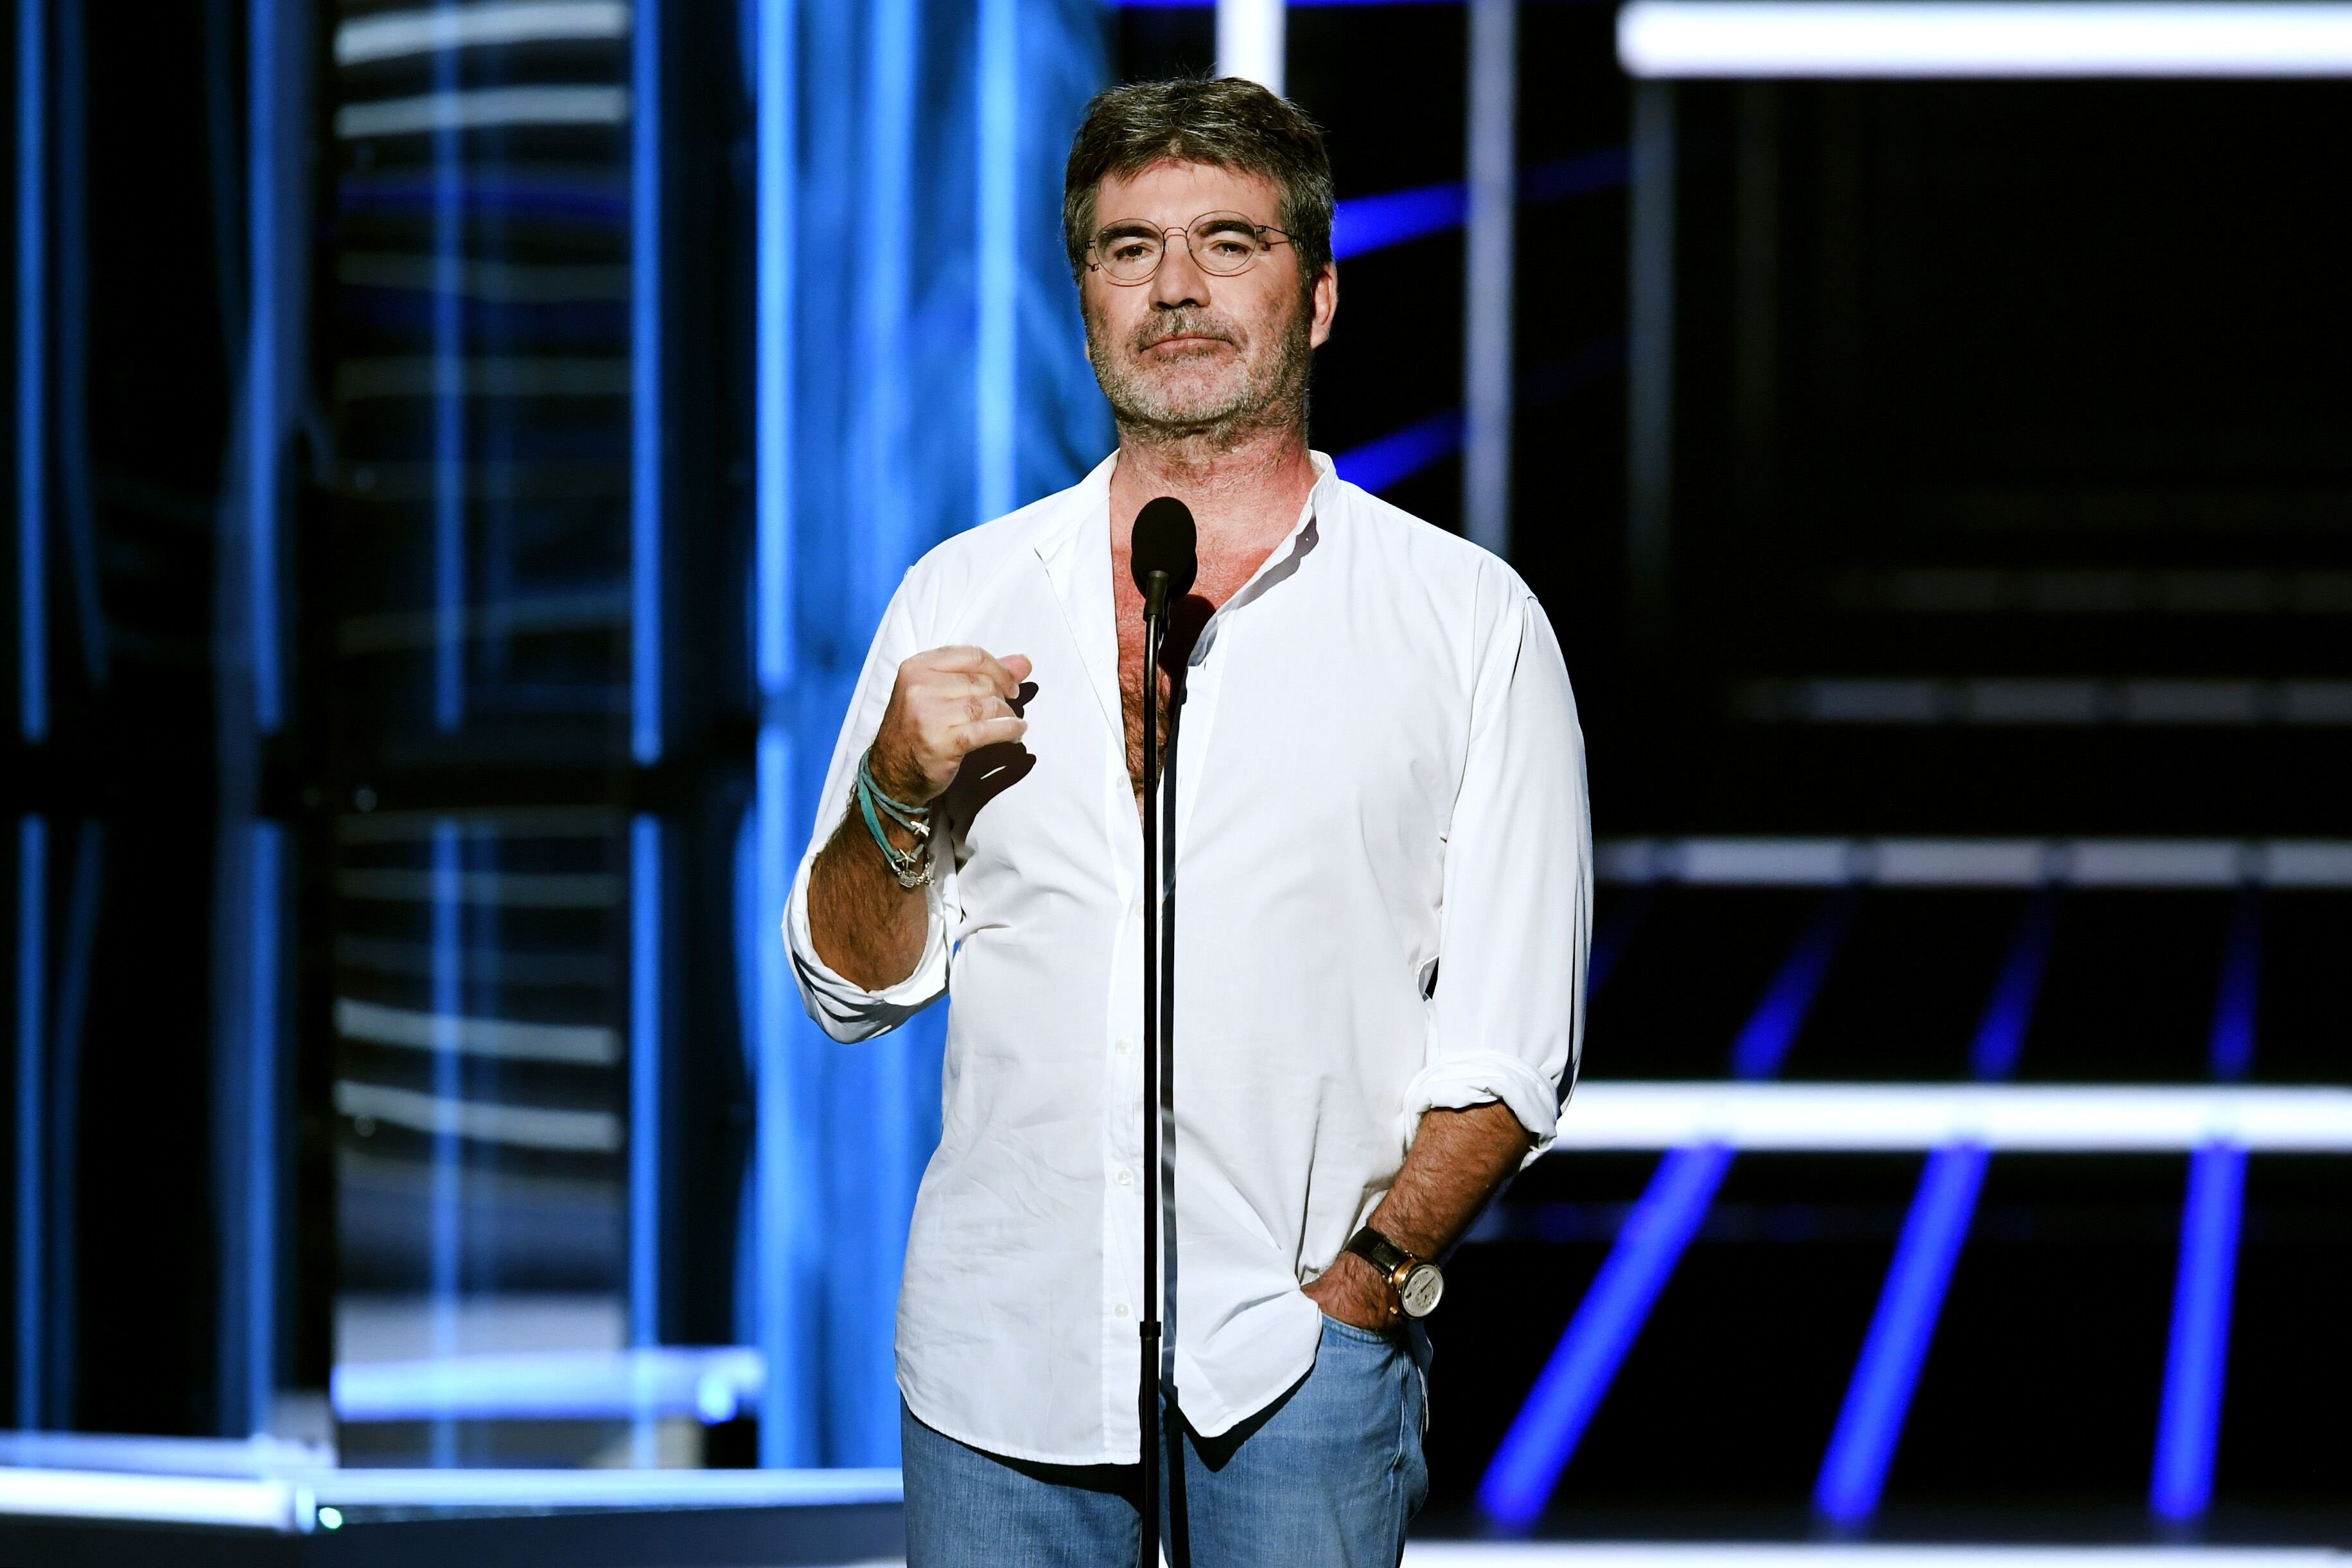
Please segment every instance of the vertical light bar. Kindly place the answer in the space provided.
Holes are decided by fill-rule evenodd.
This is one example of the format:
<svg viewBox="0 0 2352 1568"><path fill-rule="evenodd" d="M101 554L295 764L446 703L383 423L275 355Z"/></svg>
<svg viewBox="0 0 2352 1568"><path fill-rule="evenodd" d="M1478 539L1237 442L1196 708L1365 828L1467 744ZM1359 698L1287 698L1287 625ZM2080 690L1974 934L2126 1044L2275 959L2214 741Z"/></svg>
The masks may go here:
<svg viewBox="0 0 2352 1568"><path fill-rule="evenodd" d="M1016 504L1015 427L1018 286L1019 0L979 0L976 99L978 125L977 333L975 346L976 521L985 521L1012 511Z"/></svg>
<svg viewBox="0 0 2352 1568"><path fill-rule="evenodd" d="M44 741L48 731L46 524L47 507L47 0L17 0L16 332L18 654L19 734L28 744Z"/></svg>
<svg viewBox="0 0 2352 1568"><path fill-rule="evenodd" d="M464 206L462 132L453 119L436 127L432 142L433 243L434 273L432 355L434 372L433 442L435 662L434 708L436 729L446 734L459 729L464 715L466 558L465 376L462 306ZM458 89L458 49L444 48L435 55L435 91L454 98ZM448 0L439 0L440 21L455 24L458 11Z"/></svg>
<svg viewBox="0 0 2352 1568"><path fill-rule="evenodd" d="M818 1462L805 1389L796 1386L800 1361L793 1352L805 1342L794 1268L801 1238L792 1233L803 1194L794 1190L797 1098L792 1078L790 984L778 917L787 900L787 820L792 747L788 729L770 723L761 730L756 765L758 869L760 1051L756 1089L757 1249L756 1309L759 1342L766 1374L761 1395L760 1461L764 1468L789 1468Z"/></svg>
<svg viewBox="0 0 2352 1568"><path fill-rule="evenodd" d="M1278 95L1284 91L1286 59L1286 5L1283 0L1216 0L1216 68L1220 77L1237 77L1255 80Z"/></svg>
<svg viewBox="0 0 2352 1568"><path fill-rule="evenodd" d="M755 668L762 712L756 757L757 1056L755 1128L755 1315L757 1338L766 1371L760 1399L760 1463L772 1469L812 1462L815 1457L791 1352L803 1339L793 1275L795 1238L787 1234L795 1199L793 1168L794 1110L790 1056L789 978L778 921L785 905L791 761L790 704L796 670L790 576L793 398L792 392L797 13L793 0L761 0L757 37L757 464Z"/></svg>
<svg viewBox="0 0 2352 1568"><path fill-rule="evenodd" d="M793 99L794 6L792 0L760 0L757 117L756 439L755 677L762 702L773 702L789 689L793 674L793 627L789 589L791 439L793 411L790 373L795 246L793 199L797 150Z"/></svg>
<svg viewBox="0 0 2352 1568"><path fill-rule="evenodd" d="M1672 423L1674 399L1676 142L1675 87L1669 82L1643 81L1634 86L1631 158L1632 194L1629 298L1629 584L1636 629L1643 641L1654 644L1664 633L1670 564Z"/></svg>
<svg viewBox="0 0 2352 1568"><path fill-rule="evenodd" d="M1526 1525L1538 1517L1664 1287L1699 1227L1732 1158L1727 1146L1712 1145L1670 1150L1661 1162L1482 1479L1477 1499L1486 1514L1509 1525Z"/></svg>
<svg viewBox="0 0 2352 1568"><path fill-rule="evenodd" d="M1672 1272L1702 1221L1733 1155L1727 1145L1704 1144L1668 1150L1481 1479L1478 1505L1491 1518L1514 1527L1530 1523L1541 1513ZM1778 1072L1821 988L1859 900L1856 889L1833 891L1800 936L1736 1040L1732 1067L1738 1077L1768 1077Z"/></svg>
<svg viewBox="0 0 2352 1568"><path fill-rule="evenodd" d="M2192 1155L2184 1214L2150 1498L2151 1511L2168 1522L2185 1523L2201 1517L2210 1506L2226 1379L2229 1333L2243 1199L2245 1149L2217 1141ZM2260 971L2261 892L2249 885L2237 894L2209 1040L2209 1066L2215 1078L2236 1082L2251 1070L2255 1040Z"/></svg>
<svg viewBox="0 0 2352 1568"><path fill-rule="evenodd" d="M1848 887L1829 894L1788 956L1767 991L1735 1040L1731 1054L1731 1074L1741 1079L1765 1079L1777 1074L1790 1051L1837 954L1859 901L1858 892Z"/></svg>
<svg viewBox="0 0 2352 1568"><path fill-rule="evenodd" d="M631 972L629 1051L629 1312L631 1345L646 1349L660 1343L663 1155L663 834L659 819L642 812L632 818L630 848ZM640 1384L632 1436L633 1461L641 1468L656 1464L654 1427L648 1409L650 1360L640 1356L634 1364Z"/></svg>
<svg viewBox="0 0 2352 1568"><path fill-rule="evenodd" d="M2258 1017L2263 894L2257 886L2241 888L2234 904L2209 1042L2209 1068L2213 1077L2223 1082L2242 1082L2251 1070Z"/></svg>
<svg viewBox="0 0 2352 1568"><path fill-rule="evenodd" d="M1980 1145L1959 1143L1932 1152L1922 1174L1817 1479L1812 1501L1820 1514L1843 1526L1858 1523L1875 1512L1980 1191L1988 1152ZM2036 893L2019 924L1972 1042L1971 1068L1979 1079L2005 1079L2014 1071L2044 971L2055 925L2059 891L2053 886Z"/></svg>
<svg viewBox="0 0 2352 1568"><path fill-rule="evenodd" d="M284 830L278 822L257 820L247 825L250 930L244 1152L244 1337L241 1354L247 1432L259 1434L268 1430L276 1395L279 1144L279 993ZM257 10L274 4L276 0L257 0Z"/></svg>
<svg viewBox="0 0 2352 1568"><path fill-rule="evenodd" d="M1886 1473L1977 1201L1989 1155L1982 1145L1958 1145L1932 1152L1906 1219L1815 1487L1813 1504L1823 1516L1841 1523L1854 1523L1875 1511Z"/></svg>
<svg viewBox="0 0 2352 1568"><path fill-rule="evenodd" d="M67 5L56 14L50 68L55 90L49 110L52 143L49 275L53 283L47 302L54 340L49 350L54 371L49 417L57 518L62 523L84 674L93 689L104 687L110 672L107 631L100 600L89 422L89 243L88 162L89 78L85 6Z"/></svg>
<svg viewBox="0 0 2352 1568"><path fill-rule="evenodd" d="M434 821L430 843L430 983L433 1015L432 1093L443 1104L456 1103L464 1093L458 1024L465 1006L461 827L454 819L441 818ZM461 1153L453 1124L446 1122L432 1134L428 1184L428 1353L438 1362L459 1354L459 1298L463 1237ZM447 1414L436 1414L430 1424L429 1459L436 1468L450 1468L457 1462L456 1423Z"/></svg>
<svg viewBox="0 0 2352 1568"><path fill-rule="evenodd" d="M2243 1148L2220 1142L2201 1148L2192 1156L2181 1239L2150 1500L2153 1512L2168 1522L2186 1523L2202 1516L2210 1506L2223 1395L2246 1156Z"/></svg>
<svg viewBox="0 0 2352 1568"><path fill-rule="evenodd" d="M2061 891L2053 885L2038 891L2032 899L2015 936L1971 1046L1970 1069L1976 1079L2000 1081L2014 1074L2038 995L2054 934Z"/></svg>
<svg viewBox="0 0 2352 1568"><path fill-rule="evenodd" d="M1499 556L1508 555L1512 480L1517 94L1518 0L1472 0L1469 9L1468 185L1465 293L1465 423L1462 490L1464 532L1470 539Z"/></svg>
<svg viewBox="0 0 2352 1568"><path fill-rule="evenodd" d="M659 761L664 747L663 677L663 507L665 483L662 418L664 343L662 334L661 0L633 0L631 131L631 371L632 378L631 581L632 757L641 768Z"/></svg>
<svg viewBox="0 0 2352 1568"><path fill-rule="evenodd" d="M17 841L16 1063L16 1426L31 1430L41 1426L45 1362L44 1286L44 1138L47 964L47 821L30 814L19 820Z"/></svg>
<svg viewBox="0 0 2352 1568"><path fill-rule="evenodd" d="M280 442L283 427L282 215L281 78L279 0L251 0L248 21L247 233L251 285L247 338L247 581L255 724L264 736L276 734L282 722L282 679L278 622L279 599Z"/></svg>
<svg viewBox="0 0 2352 1568"><path fill-rule="evenodd" d="M907 329L915 283L909 252L913 224L916 124L919 110L917 57L919 37L917 0L870 0L865 8L869 31L861 222L865 231L858 277L861 320L858 332L862 439L858 457L865 477L857 517L845 520L852 541L852 615L877 623L908 565L922 552L915 532L919 516L905 470L911 455L906 429L910 403Z"/></svg>

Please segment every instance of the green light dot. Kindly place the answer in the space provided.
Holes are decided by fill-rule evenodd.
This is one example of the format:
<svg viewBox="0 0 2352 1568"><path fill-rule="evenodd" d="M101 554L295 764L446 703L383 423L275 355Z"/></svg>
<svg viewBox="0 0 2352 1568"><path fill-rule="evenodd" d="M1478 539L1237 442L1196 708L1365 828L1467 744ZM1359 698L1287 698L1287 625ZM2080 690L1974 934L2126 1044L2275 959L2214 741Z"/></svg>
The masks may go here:
<svg viewBox="0 0 2352 1568"><path fill-rule="evenodd" d="M331 1506L319 1509L316 1515L319 1525L325 1530L333 1531L338 1529L343 1524L343 1517L338 1509Z"/></svg>

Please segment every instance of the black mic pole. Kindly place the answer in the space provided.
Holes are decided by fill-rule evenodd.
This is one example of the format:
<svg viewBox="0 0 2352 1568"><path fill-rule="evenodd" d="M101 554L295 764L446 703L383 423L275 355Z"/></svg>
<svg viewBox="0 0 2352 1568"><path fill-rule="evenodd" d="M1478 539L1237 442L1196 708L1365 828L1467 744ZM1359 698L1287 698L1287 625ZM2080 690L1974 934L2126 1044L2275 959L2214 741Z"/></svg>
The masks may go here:
<svg viewBox="0 0 2352 1568"><path fill-rule="evenodd" d="M1163 809L1162 747L1160 728L1160 664L1171 604L1181 602L1198 576L1197 537L1193 517L1181 500L1162 496L1139 508L1130 534L1130 570L1143 601L1145 646L1139 692L1143 736L1142 770L1144 919L1142 1093L1144 1175L1143 1289L1139 1325L1140 1568L1160 1568L1160 1466L1166 1427L1161 1415L1162 1299L1160 1233L1165 1191L1161 1153L1165 1059L1174 1024L1162 931L1168 916L1161 862L1172 850L1172 825ZM1173 747L1177 690L1171 687L1168 743Z"/></svg>
<svg viewBox="0 0 2352 1568"><path fill-rule="evenodd" d="M1162 820L1160 810L1159 668L1170 580L1166 570L1151 570L1145 581L1145 644L1140 701L1143 724L1144 1022L1142 1030L1144 1210L1139 1406L1141 1467L1141 1568L1160 1568L1160 1469L1161 1444L1159 1380L1162 1333L1159 1260L1160 1207L1160 989L1162 968L1160 941L1161 882L1160 871Z"/></svg>

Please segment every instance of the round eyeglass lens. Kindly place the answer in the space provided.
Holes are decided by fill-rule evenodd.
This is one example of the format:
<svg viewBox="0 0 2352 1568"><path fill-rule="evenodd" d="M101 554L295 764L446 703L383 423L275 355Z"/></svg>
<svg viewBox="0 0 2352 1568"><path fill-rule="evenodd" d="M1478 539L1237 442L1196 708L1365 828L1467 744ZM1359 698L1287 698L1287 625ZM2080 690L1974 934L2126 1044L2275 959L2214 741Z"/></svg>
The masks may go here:
<svg viewBox="0 0 2352 1568"><path fill-rule="evenodd" d="M1256 224L1239 213L1213 213L1199 217L1183 232L1190 256L1202 271L1215 276L1233 276L1246 269L1270 247ZM1095 247L1098 264L1112 281L1126 284L1142 283L1155 275L1163 258L1167 234L1140 220L1111 224L1097 233Z"/></svg>

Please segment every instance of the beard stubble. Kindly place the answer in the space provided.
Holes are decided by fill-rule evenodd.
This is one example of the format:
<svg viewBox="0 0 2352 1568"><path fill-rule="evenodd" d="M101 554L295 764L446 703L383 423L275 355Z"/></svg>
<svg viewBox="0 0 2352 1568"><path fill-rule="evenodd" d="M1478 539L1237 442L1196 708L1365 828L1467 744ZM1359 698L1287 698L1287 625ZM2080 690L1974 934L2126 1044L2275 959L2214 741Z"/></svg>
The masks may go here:
<svg viewBox="0 0 2352 1568"><path fill-rule="evenodd" d="M1304 426L1312 350L1309 312L1296 305L1274 329L1271 350L1260 349L1223 317L1193 308L1158 311L1134 329L1122 352L1111 351L1107 320L1095 309L1086 311L1088 357L1123 435L1164 441L1203 439L1223 446L1266 427ZM1208 336L1234 346L1239 353L1208 388L1172 391L1139 361L1154 344L1185 334Z"/></svg>

